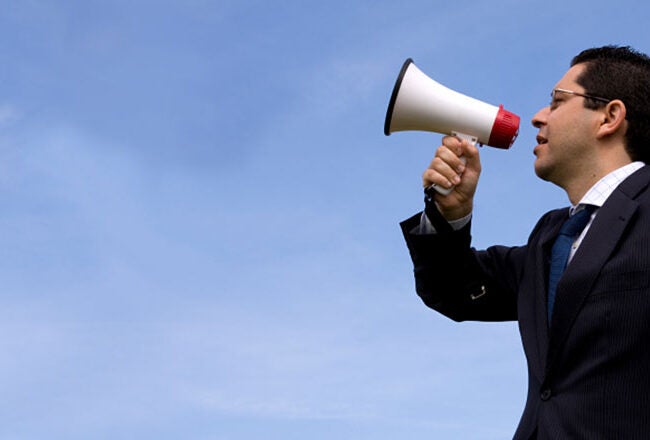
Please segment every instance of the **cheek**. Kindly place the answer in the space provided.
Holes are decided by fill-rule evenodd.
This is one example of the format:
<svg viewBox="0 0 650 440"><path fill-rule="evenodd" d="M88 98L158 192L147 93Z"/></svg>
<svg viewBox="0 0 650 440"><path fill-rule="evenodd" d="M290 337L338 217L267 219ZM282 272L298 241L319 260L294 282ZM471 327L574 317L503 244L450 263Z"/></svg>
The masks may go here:
<svg viewBox="0 0 650 440"><path fill-rule="evenodd" d="M551 145L559 143L571 142L570 139L574 139L575 136L579 134L579 124L572 118L562 118L561 115L554 115L555 117L549 119L547 137Z"/></svg>
<svg viewBox="0 0 650 440"><path fill-rule="evenodd" d="M562 109L558 109L550 113L547 119L547 123L549 130L553 129L557 129L563 126L567 118L562 116Z"/></svg>

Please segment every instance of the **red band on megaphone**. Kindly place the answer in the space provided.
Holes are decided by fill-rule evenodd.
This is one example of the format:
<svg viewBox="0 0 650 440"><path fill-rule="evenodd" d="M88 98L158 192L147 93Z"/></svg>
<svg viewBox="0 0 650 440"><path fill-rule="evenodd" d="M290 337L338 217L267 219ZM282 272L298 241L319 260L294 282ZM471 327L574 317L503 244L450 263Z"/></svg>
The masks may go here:
<svg viewBox="0 0 650 440"><path fill-rule="evenodd" d="M509 149L514 142L518 134L520 121L519 116L503 108L503 105L500 105L490 135L488 145L496 148Z"/></svg>

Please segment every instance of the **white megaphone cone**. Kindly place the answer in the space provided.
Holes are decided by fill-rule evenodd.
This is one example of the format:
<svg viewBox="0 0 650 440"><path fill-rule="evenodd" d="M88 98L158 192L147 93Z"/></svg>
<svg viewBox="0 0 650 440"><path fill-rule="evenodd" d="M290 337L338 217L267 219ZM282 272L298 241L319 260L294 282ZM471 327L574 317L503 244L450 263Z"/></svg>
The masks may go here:
<svg viewBox="0 0 650 440"><path fill-rule="evenodd" d="M386 136L394 132L411 130L436 132L442 134L459 136L472 142L503 149L509 149L518 135L520 119L517 115L504 109L502 105L497 107L454 91L444 86L425 75L409 57L402 67L392 93L385 120L384 131ZM447 193L451 191L435 187L440 193Z"/></svg>

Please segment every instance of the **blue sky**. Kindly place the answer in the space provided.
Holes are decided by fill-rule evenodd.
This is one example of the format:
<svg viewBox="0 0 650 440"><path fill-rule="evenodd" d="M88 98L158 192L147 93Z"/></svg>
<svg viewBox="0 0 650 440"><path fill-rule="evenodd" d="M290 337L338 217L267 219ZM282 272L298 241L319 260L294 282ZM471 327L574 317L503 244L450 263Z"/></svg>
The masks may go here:
<svg viewBox="0 0 650 440"><path fill-rule="evenodd" d="M588 47L616 43L650 52L647 1L556 1L538 2L346 1L51 1L29 0L3 3L0 16L0 352L0 439L285 439L508 438L513 433L525 400L525 364L515 324L454 323L427 309L414 293L410 262L397 223L421 209L420 175L440 142L440 135L425 133L382 134L386 106L400 66L407 57L442 84L495 105L500 104L522 116L521 134L511 151L482 149L483 173L476 201L474 237L476 246L523 243L538 217L549 209L568 204L563 192L535 178L532 167L535 130L528 123L577 52Z"/></svg>

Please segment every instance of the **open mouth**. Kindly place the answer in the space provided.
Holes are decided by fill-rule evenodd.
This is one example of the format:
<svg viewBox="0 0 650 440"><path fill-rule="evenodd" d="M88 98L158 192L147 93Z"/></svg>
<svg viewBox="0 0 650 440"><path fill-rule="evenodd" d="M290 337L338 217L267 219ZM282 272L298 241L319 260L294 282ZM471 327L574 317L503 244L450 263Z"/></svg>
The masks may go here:
<svg viewBox="0 0 650 440"><path fill-rule="evenodd" d="M533 153L536 157L538 154L540 146L548 143L548 139L540 135L536 135L536 140L538 144L533 150Z"/></svg>

